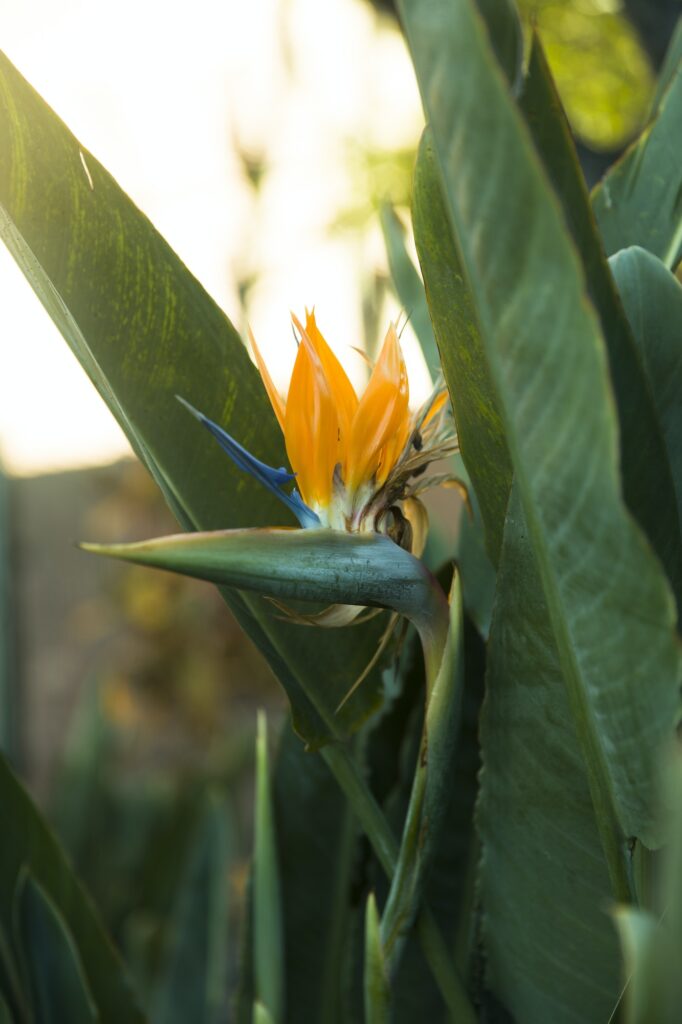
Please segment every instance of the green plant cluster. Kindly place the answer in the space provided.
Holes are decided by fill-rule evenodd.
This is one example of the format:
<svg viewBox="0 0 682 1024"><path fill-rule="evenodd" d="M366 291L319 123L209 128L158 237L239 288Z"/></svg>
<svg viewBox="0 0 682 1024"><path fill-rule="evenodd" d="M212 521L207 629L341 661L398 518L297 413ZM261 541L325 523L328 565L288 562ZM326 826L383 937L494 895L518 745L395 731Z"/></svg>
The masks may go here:
<svg viewBox="0 0 682 1024"><path fill-rule="evenodd" d="M382 218L396 290L410 310L430 367L442 369L451 396L473 508L454 549L436 532L425 555L434 574L383 536L289 529L279 505L231 466L174 399L180 393L270 464L285 463L281 438L256 372L235 330L141 213L5 59L0 58L0 234L159 486L185 534L101 552L213 581L283 683L293 713L270 772L264 719L258 728L254 856L233 1015L239 1022L446 1021L673 1024L680 1018L682 776L676 738L682 658L675 611L682 593L681 287L675 275L682 249L682 31L671 42L647 127L589 196L563 110L537 37L524 60L523 36L512 0L400 0L398 5L421 92L426 124L415 167L412 218L421 276L408 257L400 224L389 207ZM227 850L223 812L208 800L187 869L194 883L179 891L164 986L144 1009L83 891L41 818L6 766L0 766L0 805L5 826L0 856L0 1021L215 1021L226 1014L224 895ZM315 630L278 618L267 598L364 604L400 613L412 624L398 663L379 662L347 701L348 688L374 654L386 617L340 631Z"/></svg>

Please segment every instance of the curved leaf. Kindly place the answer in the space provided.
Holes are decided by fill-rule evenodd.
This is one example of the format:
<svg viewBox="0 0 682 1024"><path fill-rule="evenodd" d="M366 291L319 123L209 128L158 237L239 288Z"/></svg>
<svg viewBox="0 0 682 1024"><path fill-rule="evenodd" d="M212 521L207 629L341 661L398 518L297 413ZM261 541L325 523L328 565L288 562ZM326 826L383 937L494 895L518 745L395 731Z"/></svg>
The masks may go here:
<svg viewBox="0 0 682 1024"><path fill-rule="evenodd" d="M677 497L678 515L682 519L682 287L677 279L658 259L639 247L633 247L613 255L610 263L633 334L639 348L657 410L672 468Z"/></svg>
<svg viewBox="0 0 682 1024"><path fill-rule="evenodd" d="M633 245L639 245L660 258L667 266L674 268L679 260L682 243L682 164L679 153L679 140L682 135L682 66L679 62L665 89L654 118L639 137L593 190L592 202L608 255Z"/></svg>
<svg viewBox="0 0 682 1024"><path fill-rule="evenodd" d="M206 529L283 524L287 516L278 502L232 466L218 446L175 400L177 393L222 425L259 458L276 467L285 463L283 442L260 379L231 323L105 169L80 144L0 53L0 234L48 311L159 486L183 529ZM372 656L383 628L378 622L357 629L352 650L341 635L321 634L282 623L257 601L226 591L224 595L243 626L263 652L288 692L297 726L311 744L348 734L380 702L380 673L375 671L334 720L333 734L324 723ZM326 669L323 686L315 667L323 661Z"/></svg>
<svg viewBox="0 0 682 1024"><path fill-rule="evenodd" d="M26 871L19 880L17 916L23 951L23 957L30 983L36 1024L61 1024L65 1021L75 1024L95 1024L101 1019L88 988L82 964L72 936L58 910L35 879Z"/></svg>
<svg viewBox="0 0 682 1024"><path fill-rule="evenodd" d="M380 209L380 221L389 262L389 266L396 293L409 319L418 340L432 379L436 379L441 370L440 359L426 303L423 284L406 248L403 225L392 206L385 202Z"/></svg>
<svg viewBox="0 0 682 1024"><path fill-rule="evenodd" d="M144 1018L122 964L105 934L93 908L70 869L59 846L27 795L9 770L4 759L0 758L0 803L5 821L11 822L11 828L5 828L0 848L0 929L11 935L16 887L22 868L27 868L46 896L57 909L76 945L89 990L97 1007L102 1024L118 1024L123 1020L132 1024L142 1024Z"/></svg>
<svg viewBox="0 0 682 1024"><path fill-rule="evenodd" d="M531 548L538 568L614 888L626 899L630 891L625 866L628 835L656 846L662 838L656 771L661 745L670 738L676 711L681 656L674 632L675 606L657 562L624 508L620 494L616 424L599 326L586 298L581 270L555 201L524 126L492 54L484 28L469 0L401 0L400 5L430 126L449 224L455 234L477 319L491 381L498 402L526 520Z"/></svg>
<svg viewBox="0 0 682 1024"><path fill-rule="evenodd" d="M228 1001L228 942L227 937L229 910L228 886L229 856L229 828L225 801L209 792L204 799L179 882L169 926L169 934L159 976L153 990L151 1018L152 1024L184 1024L189 1021L198 1024L215 1024L223 1019Z"/></svg>

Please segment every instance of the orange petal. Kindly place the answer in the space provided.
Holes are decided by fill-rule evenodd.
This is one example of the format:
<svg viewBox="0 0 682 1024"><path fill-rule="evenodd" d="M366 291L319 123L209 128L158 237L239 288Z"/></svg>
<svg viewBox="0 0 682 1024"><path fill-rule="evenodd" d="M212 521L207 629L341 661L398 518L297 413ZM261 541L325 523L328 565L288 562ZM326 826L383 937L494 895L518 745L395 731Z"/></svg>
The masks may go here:
<svg viewBox="0 0 682 1024"><path fill-rule="evenodd" d="M314 311L306 312L306 326L305 331L310 339L318 355L326 376L337 407L342 434L342 445L347 445L350 435L350 426L358 406L358 398L352 385L341 364L325 340L316 323ZM294 322L301 330L300 326L294 317Z"/></svg>
<svg viewBox="0 0 682 1024"><path fill-rule="evenodd" d="M375 474L382 461L382 449L389 456L383 460L382 471L384 480L393 464L387 458L395 459L400 452L394 449L409 428L409 390L406 369L395 327L392 323L387 333L380 355L361 400L352 423L348 479L349 486L354 489Z"/></svg>
<svg viewBox="0 0 682 1024"><path fill-rule="evenodd" d="M376 472L377 484L379 487L383 485L397 460L402 453L407 442L410 432L410 423L409 419L406 415L402 423L384 447L381 452L379 465Z"/></svg>
<svg viewBox="0 0 682 1024"><path fill-rule="evenodd" d="M259 371L280 426L283 432L285 428L285 403L282 397L275 387L263 358L258 347L253 333L249 326L249 336Z"/></svg>
<svg viewBox="0 0 682 1024"><path fill-rule="evenodd" d="M334 398L321 362L311 341L304 330L298 325L302 336L288 391L284 429L287 452L292 468L297 475L297 484L304 501L310 505L328 505L331 498L334 468L339 460L339 419Z"/></svg>
<svg viewBox="0 0 682 1024"><path fill-rule="evenodd" d="M449 396L447 389L443 388L434 399L429 410L422 423L422 430L437 414L444 406Z"/></svg>

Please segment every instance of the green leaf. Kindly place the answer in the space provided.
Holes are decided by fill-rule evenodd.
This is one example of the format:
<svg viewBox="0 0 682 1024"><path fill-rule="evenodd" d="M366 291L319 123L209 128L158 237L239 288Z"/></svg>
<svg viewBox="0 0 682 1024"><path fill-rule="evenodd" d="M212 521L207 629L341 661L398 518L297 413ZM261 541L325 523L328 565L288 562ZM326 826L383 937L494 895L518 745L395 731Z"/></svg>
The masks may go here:
<svg viewBox="0 0 682 1024"><path fill-rule="evenodd" d="M624 994L625 1011L622 1018L625 1024L673 1024L674 1018L666 1018L663 1010L660 971L660 936L656 918L651 914L634 907L620 906L613 912L623 949L627 984Z"/></svg>
<svg viewBox="0 0 682 1024"><path fill-rule="evenodd" d="M284 963L283 930L277 843L268 763L266 713L260 711L258 717L258 731L256 745L256 782L253 873L253 956L255 989L257 998L276 1023L284 1020Z"/></svg>
<svg viewBox="0 0 682 1024"><path fill-rule="evenodd" d="M153 994L151 1018L154 1024L184 1024L189 1021L199 1024L215 1024L223 1019L228 1001L227 974L229 964L228 935L229 904L228 873L230 862L230 840L226 804L217 794L208 793L204 800L204 805L197 823L175 899L163 963Z"/></svg>
<svg viewBox="0 0 682 1024"><path fill-rule="evenodd" d="M447 632L447 604L438 584L421 562L385 536L377 533L353 534L327 529L285 530L239 530L171 536L127 545L81 545L88 551L284 599L389 608L413 620L434 656L438 645Z"/></svg>
<svg viewBox="0 0 682 1024"><path fill-rule="evenodd" d="M523 31L515 0L476 0L476 5L484 20L495 56L512 89L516 89L520 82L523 58Z"/></svg>
<svg viewBox="0 0 682 1024"><path fill-rule="evenodd" d="M365 926L364 994L365 1024L389 1024L389 985L381 938L380 921L374 894L370 893L366 903Z"/></svg>
<svg viewBox="0 0 682 1024"><path fill-rule="evenodd" d="M479 504L465 468L456 464L461 461L461 455L457 455L454 460L457 467L456 472L469 491L469 504L462 509L459 522L457 538L453 554L455 563L460 573L465 610L475 624L481 636L486 640L489 632L495 590L496 574L485 548L483 523Z"/></svg>
<svg viewBox="0 0 682 1024"><path fill-rule="evenodd" d="M477 791L480 762L478 748L478 721L483 692L485 647L473 623L465 617L463 642L465 673L461 725L456 737L454 759L447 776L446 791L439 815L442 819L426 875L423 904L432 909L449 949L455 951L457 969L462 979L468 976L476 916L474 894L478 856L473 821L473 809ZM412 772L420 753L424 704L424 680L418 657L417 644L409 639L400 659L400 674L404 679L400 694L389 707L371 733L368 750L373 789L382 802L387 816L398 832L401 828L409 801ZM397 1024L409 1024L416 1019L444 1020L445 1008L415 938L411 936L407 940L398 970L392 977L392 1012ZM379 901L383 903L385 888L380 875L372 875L369 884L376 890Z"/></svg>
<svg viewBox="0 0 682 1024"><path fill-rule="evenodd" d="M252 1019L253 1024L276 1024L272 1016L266 1007L258 1001L253 1004Z"/></svg>
<svg viewBox="0 0 682 1024"><path fill-rule="evenodd" d="M434 152L446 204L447 222L455 235L477 319L488 372L503 422L534 559L537 563L570 704L588 774L590 789L615 891L627 899L630 889L625 869L626 837L639 836L646 845L658 845L662 838L656 769L661 745L670 737L676 712L680 654L674 632L675 606L656 559L624 508L620 494L618 436L600 328L585 295L581 269L554 198L525 127L494 60L483 26L469 0L400 0L401 9L434 142ZM453 342L439 342L448 376L447 350Z"/></svg>
<svg viewBox="0 0 682 1024"><path fill-rule="evenodd" d="M654 96L652 100L651 115L655 115L661 103L666 90L677 72L682 61L682 15L678 20L667 51L663 65L660 70Z"/></svg>
<svg viewBox="0 0 682 1024"><path fill-rule="evenodd" d="M75 1024L94 1024L101 1019L88 987L77 948L65 922L54 904L28 870L23 870L18 881L17 916L25 966L29 978L36 1024L61 1024L65 1021Z"/></svg>
<svg viewBox="0 0 682 1024"><path fill-rule="evenodd" d="M387 202L380 207L380 221L389 262L389 266L396 293L408 317L419 342L433 382L441 371L440 358L430 319L422 281L407 251L404 234L405 230L394 209Z"/></svg>
<svg viewBox="0 0 682 1024"><path fill-rule="evenodd" d="M0 799L4 820L11 823L0 844L0 929L11 935L16 889L22 867L27 868L46 896L57 909L75 943L89 990L96 1005L102 1024L118 1024L122 1021L141 1024L144 1019L123 966L106 936L91 904L67 864L64 856L55 839L4 760L0 758Z"/></svg>
<svg viewBox="0 0 682 1024"><path fill-rule="evenodd" d="M427 670L426 710L416 765L412 772L413 782L404 825L397 865L384 910L381 927L382 947L389 963L395 963L400 956L406 935L412 924L422 899L425 882L440 840L447 807L457 739L459 732L464 683L463 626L462 598L459 577L455 573L450 594L450 624L447 637L436 670Z"/></svg>
<svg viewBox="0 0 682 1024"><path fill-rule="evenodd" d="M682 164L679 153L679 140L682 135L682 65L678 64L660 101L655 118L594 189L592 196L593 206L605 244L608 256L632 245L639 245L660 258L667 266L674 268L679 259L682 242Z"/></svg>
<svg viewBox="0 0 682 1024"><path fill-rule="evenodd" d="M338 1024L342 1002L342 977L343 950L348 937L352 877L357 855L357 827L352 811L325 763L317 756L305 751L300 740L285 723L281 737L273 774L274 804L283 914L287 1021L291 1024Z"/></svg>
<svg viewBox="0 0 682 1024"><path fill-rule="evenodd" d="M13 582L13 563L11 555L12 531L10 527L10 509L9 482L0 462L0 749L10 758L18 751L20 730L16 727L18 696L15 689L13 667L14 657L14 599L12 590Z"/></svg>
<svg viewBox="0 0 682 1024"><path fill-rule="evenodd" d="M534 35L527 75L520 104L549 178L561 203L566 222L581 259L586 274L588 292L600 320L609 359L610 377L618 408L621 449L628 456L622 460L623 491L626 504L644 530L668 572L678 604L682 604L682 536L670 461L657 411L648 385L642 359L626 317L607 263L590 204L586 185L580 168L567 121L538 37Z"/></svg>
<svg viewBox="0 0 682 1024"><path fill-rule="evenodd" d="M677 497L678 517L682 520L682 376L682 341L679 330L682 320L682 287L672 273L655 257L638 247L632 247L611 257L610 263L633 334L638 345L663 433L672 470Z"/></svg>
<svg viewBox="0 0 682 1024"><path fill-rule="evenodd" d="M260 459L279 467L285 460L283 441L257 373L232 325L151 225L98 162L79 143L4 57L0 54L0 234L36 292L161 489L183 529L206 529L283 524L287 518L282 506L249 477L239 473L212 438L176 401L177 393L221 424ZM335 718L332 734L323 723L371 658L383 627L379 622L357 628L352 649L342 635L324 634L282 622L263 603L225 591L228 603L287 689L297 727L309 742L318 744L355 728L379 703L380 676L377 669ZM323 661L326 669L323 686L316 668Z"/></svg>
<svg viewBox="0 0 682 1024"><path fill-rule="evenodd" d="M13 1018L11 1012L7 1003L0 993L0 1024L13 1024Z"/></svg>
<svg viewBox="0 0 682 1024"><path fill-rule="evenodd" d="M487 550L494 566L498 561L505 515L513 473L497 402L483 351L480 329L470 289L465 279L455 237L449 227L447 211L443 198L430 132L426 131L421 140L416 164L413 197L413 217L415 238L434 330L441 355L444 374L449 386L462 457L476 493L484 524Z"/></svg>
<svg viewBox="0 0 682 1024"><path fill-rule="evenodd" d="M564 684L556 642L515 487L507 520L488 653L486 692L481 724L482 771L477 820L482 847L480 894L483 910L483 932L490 987L519 1021L583 1024L587 1021L607 1021L620 991L621 966L616 933L608 911L612 896L587 778Z"/></svg>

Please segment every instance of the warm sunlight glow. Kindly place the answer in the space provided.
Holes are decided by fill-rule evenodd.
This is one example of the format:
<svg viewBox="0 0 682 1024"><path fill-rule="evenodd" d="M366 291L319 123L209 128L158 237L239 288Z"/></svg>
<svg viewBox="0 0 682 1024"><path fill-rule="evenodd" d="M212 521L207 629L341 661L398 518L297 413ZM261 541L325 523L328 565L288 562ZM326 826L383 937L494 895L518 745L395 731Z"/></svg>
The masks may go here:
<svg viewBox="0 0 682 1024"><path fill-rule="evenodd" d="M409 60L397 34L382 26L367 5L351 0L256 0L240 7L211 0L193 3L122 0L103 22L99 11L81 0L11 0L3 9L3 50L145 212L245 335L247 327L238 296L238 283L260 272L250 292L248 316L277 388L288 382L296 352L293 336L284 329L290 311L315 302L333 328L337 353L359 393L367 382L367 367L351 347L362 344L361 297L364 277L386 267L378 227L367 234L331 228L340 210L363 203L348 154L350 144L378 147L412 146L417 138L422 116ZM0 454L8 470L22 474L110 460L130 450L123 436L3 247L0 267ZM408 326L401 338L416 403L427 395L430 381ZM256 198L234 145L253 157L263 156L269 168L264 187ZM398 304L386 301L381 322L399 318Z"/></svg>

